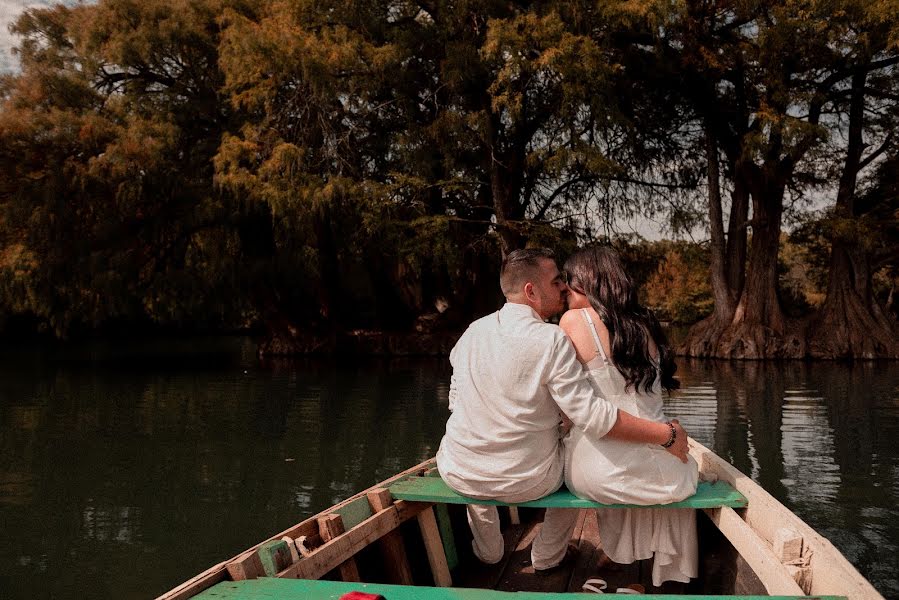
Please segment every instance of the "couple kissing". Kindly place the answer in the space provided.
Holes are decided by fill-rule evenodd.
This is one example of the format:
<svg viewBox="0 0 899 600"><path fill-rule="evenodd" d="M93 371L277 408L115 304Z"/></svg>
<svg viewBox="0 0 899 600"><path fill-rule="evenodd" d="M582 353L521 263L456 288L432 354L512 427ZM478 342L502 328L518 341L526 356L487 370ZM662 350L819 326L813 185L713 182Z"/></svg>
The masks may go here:
<svg viewBox="0 0 899 600"><path fill-rule="evenodd" d="M471 323L451 352L450 416L436 458L442 479L456 492L476 499L518 503L544 497L565 485L578 496L599 502L650 505L679 501L696 493L698 466L688 454L687 434L677 421L665 419L661 392L678 388L673 355L656 317L637 300L637 291L614 250L591 247L578 251L565 262L566 283L550 249L513 250L503 261L499 283L507 302L500 310ZM686 582L697 575L698 553L694 509L598 509L598 517L604 552L615 562L624 564L653 557L653 585L660 586L665 580ZM564 560L579 511L573 509L550 508L532 545L531 558L535 572L552 570ZM504 545L496 506L468 505L467 510L474 554L484 563L498 563L503 557ZM558 326L545 321L564 310L568 306Z"/></svg>

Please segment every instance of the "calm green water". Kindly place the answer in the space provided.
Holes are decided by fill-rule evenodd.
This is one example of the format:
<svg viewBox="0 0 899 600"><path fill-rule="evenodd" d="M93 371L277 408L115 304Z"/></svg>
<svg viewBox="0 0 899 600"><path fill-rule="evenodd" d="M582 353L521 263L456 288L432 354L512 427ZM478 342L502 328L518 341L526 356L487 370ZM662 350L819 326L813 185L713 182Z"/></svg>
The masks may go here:
<svg viewBox="0 0 899 600"><path fill-rule="evenodd" d="M135 345L99 344L64 351L33 348L0 351L0 598L152 598L207 567L373 483L434 453L447 415L448 364L440 360L256 362L251 342L239 338ZM737 364L703 361L680 364L685 391L669 402L669 414L679 415L691 434L745 471L827 537L888 597L899 597L899 364Z"/></svg>

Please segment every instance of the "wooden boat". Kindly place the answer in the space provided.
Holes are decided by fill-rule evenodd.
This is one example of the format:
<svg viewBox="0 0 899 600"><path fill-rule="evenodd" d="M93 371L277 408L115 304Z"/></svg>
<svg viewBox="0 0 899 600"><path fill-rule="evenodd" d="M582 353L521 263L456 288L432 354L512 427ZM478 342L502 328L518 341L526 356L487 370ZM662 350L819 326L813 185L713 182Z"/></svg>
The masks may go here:
<svg viewBox="0 0 899 600"><path fill-rule="evenodd" d="M545 600L564 597L582 600L595 594L581 593L581 586L589 577L607 580L609 590L639 582L649 593L635 597L652 598L661 593L690 597L748 597L757 596L868 599L883 598L834 546L737 469L692 439L690 451L700 466L702 483L696 496L672 506L689 506L699 509L700 576L689 584L670 584L655 590L650 583L651 559L624 566L613 564L603 555L593 503L575 498L564 489L546 498L501 510L507 552L498 565L484 565L472 557L463 499L444 485L430 459L346 500L209 569L161 596L157 600L320 599L336 599L351 591L382 595L388 600ZM529 545L539 526L540 507L567 506L581 510L572 540L580 550L575 560L549 575L535 575L528 565Z"/></svg>

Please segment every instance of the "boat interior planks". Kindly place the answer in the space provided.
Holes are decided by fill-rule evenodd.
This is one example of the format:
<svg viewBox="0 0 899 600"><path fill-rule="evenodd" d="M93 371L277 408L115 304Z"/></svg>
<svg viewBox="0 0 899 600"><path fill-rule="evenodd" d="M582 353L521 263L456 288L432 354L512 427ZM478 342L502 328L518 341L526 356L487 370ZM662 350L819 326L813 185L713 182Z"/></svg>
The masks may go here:
<svg viewBox="0 0 899 600"><path fill-rule="evenodd" d="M471 551L465 552L460 550L460 562L455 574L455 583L457 587L495 589L499 584L523 538L533 529L533 522L515 523L510 519L508 523L503 523L504 549L503 559L497 565L489 565L479 561ZM455 537L457 544L462 544L466 549L470 547L472 536L467 524L464 506L460 505L448 506ZM501 523L503 516L501 511Z"/></svg>
<svg viewBox="0 0 899 600"><path fill-rule="evenodd" d="M214 565L197 575L159 596L157 600L186 600L195 596L201 591L230 578L229 565L256 554L262 545L266 542L287 537L296 540L310 541L314 545L319 537L315 516L289 528L268 539L261 542L232 558ZM361 497L366 497L367 493L381 489L401 479L414 475L422 474L434 466L434 459L428 459L346 499L316 516L335 511Z"/></svg>
<svg viewBox="0 0 899 600"><path fill-rule="evenodd" d="M438 587L448 587L452 585L452 578L450 573L443 541L440 534L440 529L437 523L434 507L430 506L418 514L417 518L420 526L428 560L435 583Z"/></svg>
<svg viewBox="0 0 899 600"><path fill-rule="evenodd" d="M317 521L319 525L320 534L323 541L328 542L337 539L346 532L341 513L332 513L323 517L318 517ZM361 581L357 564L353 554L339 564L337 568L340 573L341 579L345 581ZM275 571L275 574L290 567L290 563ZM368 505L368 498L360 498L357 504L361 501ZM372 511L368 511L369 515Z"/></svg>
<svg viewBox="0 0 899 600"><path fill-rule="evenodd" d="M379 512L343 534L326 542L280 573L278 577L287 578L317 579L338 567L348 559L390 531L394 530L403 522L417 516L425 510L431 510L431 505L399 501L390 507Z"/></svg>
<svg viewBox="0 0 899 600"><path fill-rule="evenodd" d="M398 529L387 533L377 542L379 551L382 558L382 567L389 580L404 585L413 585L412 573L403 536ZM387 509L394 503L388 489L380 488L366 494L373 512L379 512Z"/></svg>

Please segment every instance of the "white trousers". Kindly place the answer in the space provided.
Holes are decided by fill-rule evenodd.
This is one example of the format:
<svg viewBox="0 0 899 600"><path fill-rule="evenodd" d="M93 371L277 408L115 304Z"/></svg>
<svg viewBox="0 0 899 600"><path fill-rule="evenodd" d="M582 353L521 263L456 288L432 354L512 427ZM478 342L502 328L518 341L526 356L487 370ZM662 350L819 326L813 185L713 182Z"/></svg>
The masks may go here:
<svg viewBox="0 0 899 600"><path fill-rule="evenodd" d="M531 555L532 564L535 569L546 569L558 565L565 556L568 544L576 524L578 513L577 509L547 508L542 526L532 544ZM487 564L495 564L502 560L505 548L504 540L501 531L498 511L496 506L486 505L467 505L468 521L473 535L472 548L476 557ZM503 496L491 496L467 495L479 499L489 499L512 503L519 503L537 499L554 492L560 488L563 482L562 472L557 475L554 473L527 492Z"/></svg>

